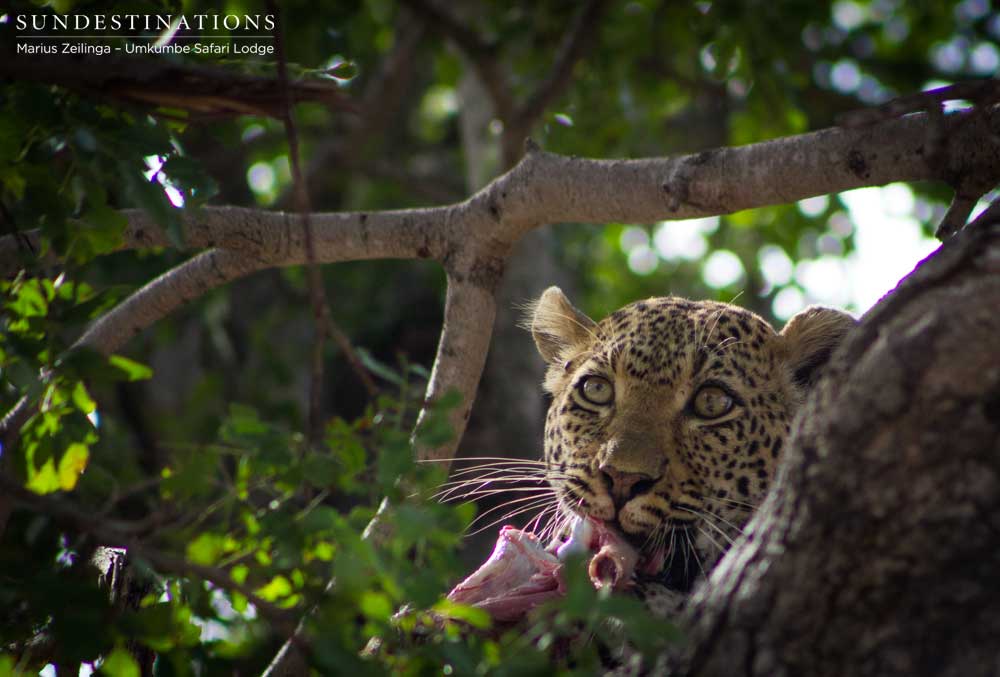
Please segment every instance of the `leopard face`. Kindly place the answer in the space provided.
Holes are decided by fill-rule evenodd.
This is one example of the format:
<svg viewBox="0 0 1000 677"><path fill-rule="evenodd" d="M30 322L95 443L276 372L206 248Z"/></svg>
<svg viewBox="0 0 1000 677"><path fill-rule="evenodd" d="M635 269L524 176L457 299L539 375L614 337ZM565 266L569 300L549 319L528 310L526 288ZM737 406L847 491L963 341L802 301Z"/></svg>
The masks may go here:
<svg viewBox="0 0 1000 677"><path fill-rule="evenodd" d="M549 365L544 388L553 396L546 422L544 453L548 476L563 509L614 525L630 539L668 586L684 590L719 558L766 495L797 408L834 347L855 321L846 312L810 307L791 320L781 333L750 311L729 304L664 297L631 303L597 323L572 306L559 289L548 289L533 308L532 329L538 349Z"/></svg>

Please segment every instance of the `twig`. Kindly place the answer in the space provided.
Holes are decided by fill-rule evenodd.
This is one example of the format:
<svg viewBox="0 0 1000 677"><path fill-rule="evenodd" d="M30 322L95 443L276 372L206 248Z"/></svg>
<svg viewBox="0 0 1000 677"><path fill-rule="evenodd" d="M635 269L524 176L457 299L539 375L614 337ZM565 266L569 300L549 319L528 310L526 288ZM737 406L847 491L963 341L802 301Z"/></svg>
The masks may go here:
<svg viewBox="0 0 1000 677"><path fill-rule="evenodd" d="M992 202L987 208L972 221L967 224L966 228L972 229L985 227L1000 222L1000 198Z"/></svg>
<svg viewBox="0 0 1000 677"><path fill-rule="evenodd" d="M289 147L289 155L293 184L295 208L301 220L305 242L307 279L311 306L314 318L315 338L312 355L309 406L309 439L314 442L322 436L323 349L327 328L331 320L321 274L317 264L314 236L310 218L310 202L307 188L301 168L299 143L290 94L287 71L287 61L284 46L282 16L275 0L268 0L267 5L270 13L276 17L274 31L276 52L278 64L278 83L283 105L282 118Z"/></svg>
<svg viewBox="0 0 1000 677"><path fill-rule="evenodd" d="M969 216L983 194L979 193L971 194L956 190L951 203L935 232L935 237L942 241L954 235L965 226Z"/></svg>
<svg viewBox="0 0 1000 677"><path fill-rule="evenodd" d="M0 489L18 505L46 515L63 524L67 524L80 531L89 534L102 544L124 547L132 554L146 560L159 572L197 577L221 588L241 594L285 637L291 637L295 630L295 617L292 611L281 608L259 597L251 587L234 581L226 570L190 562L185 559L157 550L139 542L132 534L109 525L108 521L99 517L91 517L89 511L56 496L41 496L4 477L0 477Z"/></svg>
<svg viewBox="0 0 1000 677"><path fill-rule="evenodd" d="M980 106L988 106L1000 101L1000 81L993 79L960 82L951 85L895 98L878 106L850 111L837 116L836 121L838 125L850 128L867 126L888 119L897 118L910 113L928 111L933 108L940 108L947 101L962 99L968 100Z"/></svg>
<svg viewBox="0 0 1000 677"><path fill-rule="evenodd" d="M348 363L364 387L370 398L375 398L378 394L378 388L367 369L366 369L354 348L349 338L340 328L332 318L328 316L328 333L338 345Z"/></svg>

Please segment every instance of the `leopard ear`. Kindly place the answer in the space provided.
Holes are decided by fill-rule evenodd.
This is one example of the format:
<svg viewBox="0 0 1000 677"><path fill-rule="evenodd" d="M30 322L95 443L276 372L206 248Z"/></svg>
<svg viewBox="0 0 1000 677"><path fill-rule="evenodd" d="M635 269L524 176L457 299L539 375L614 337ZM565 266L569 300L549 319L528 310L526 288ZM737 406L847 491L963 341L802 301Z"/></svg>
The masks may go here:
<svg viewBox="0 0 1000 677"><path fill-rule="evenodd" d="M558 361L566 348L585 341L592 336L596 323L571 304L563 292L556 285L545 290L538 300L529 306L527 322L539 351L545 361L551 364Z"/></svg>
<svg viewBox="0 0 1000 677"><path fill-rule="evenodd" d="M810 306L792 317L785 326L781 333L786 345L788 361L793 380L797 385L807 388L815 383L834 350L849 331L857 325L857 321L848 313L835 309L817 306Z"/></svg>

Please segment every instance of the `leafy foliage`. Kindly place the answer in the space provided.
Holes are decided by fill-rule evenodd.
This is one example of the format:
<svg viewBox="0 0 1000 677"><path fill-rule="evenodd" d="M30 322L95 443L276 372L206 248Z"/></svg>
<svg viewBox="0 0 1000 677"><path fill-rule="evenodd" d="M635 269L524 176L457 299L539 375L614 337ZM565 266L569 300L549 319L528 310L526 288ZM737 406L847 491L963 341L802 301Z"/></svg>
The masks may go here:
<svg viewBox="0 0 1000 677"><path fill-rule="evenodd" d="M564 603L541 611L530 633L512 632L492 640L467 628L490 628L485 613L442 600L442 593L463 573L456 549L475 512L471 504L448 506L425 499L446 477L440 466L414 463L408 432L415 401L382 397L358 421L330 420L324 445L314 449L298 434L261 419L251 407L233 404L213 443L179 450L154 486L121 488L110 482L111 468L91 465L78 491L99 518L79 523L63 514L18 513L8 528L9 546L0 551L0 600L15 612L0 629L9 648L31 639L55 640L39 658L24 650L20 661L67 663L102 659L104 671L129 675L137 667L124 646L134 640L157 652L157 673L230 672L238 666L256 666L274 647L269 630L288 627L291 618L318 604L309 621L317 640L312 656L317 668L330 672L419 674L446 664L460 674L548 674L552 666L548 649L556 642L592 633L620 643L606 622L608 613L620 618L642 649L663 646L663 630L640 604L594 591L581 562L567 567L569 593ZM132 565L148 577L136 607L114 612L106 590L97 586L88 558L103 540L118 535L113 521L102 523L112 506L140 497L153 511L145 521L159 524L132 552ZM450 434L445 414L458 401L445 397L416 432L419 442L439 442ZM361 658L369 638L423 634L434 631L426 641L405 644ZM389 533L377 546L363 535L381 497L388 501L380 516ZM574 656L576 670L594 670L599 658L592 642ZM382 364L381 368L412 392L414 384ZM183 553L183 560L164 559L163 552ZM405 605L418 611L400 616L394 612ZM49 489L29 482L35 492Z"/></svg>

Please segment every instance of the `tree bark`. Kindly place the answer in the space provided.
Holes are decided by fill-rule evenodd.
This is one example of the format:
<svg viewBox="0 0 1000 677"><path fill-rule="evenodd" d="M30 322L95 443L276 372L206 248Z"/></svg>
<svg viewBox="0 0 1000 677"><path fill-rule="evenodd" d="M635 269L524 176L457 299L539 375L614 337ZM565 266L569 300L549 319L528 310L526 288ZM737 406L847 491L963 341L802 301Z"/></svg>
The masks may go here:
<svg viewBox="0 0 1000 677"><path fill-rule="evenodd" d="M832 359L830 370L808 399L796 423L775 489L736 545L696 595L685 619L690 647L676 671L693 675L980 675L1000 673L1000 458L1000 227L994 225L968 230L945 244L875 307Z"/></svg>

